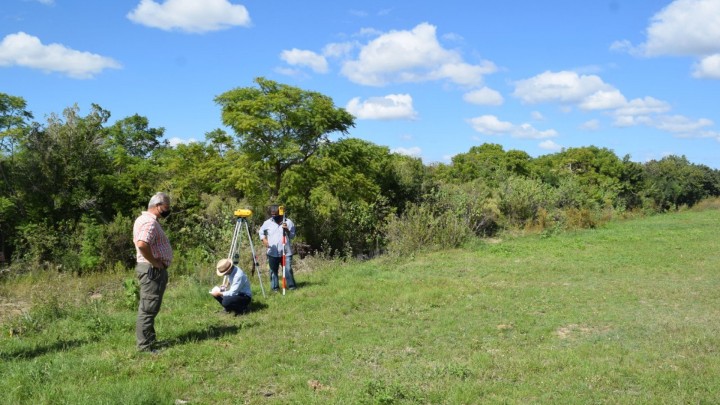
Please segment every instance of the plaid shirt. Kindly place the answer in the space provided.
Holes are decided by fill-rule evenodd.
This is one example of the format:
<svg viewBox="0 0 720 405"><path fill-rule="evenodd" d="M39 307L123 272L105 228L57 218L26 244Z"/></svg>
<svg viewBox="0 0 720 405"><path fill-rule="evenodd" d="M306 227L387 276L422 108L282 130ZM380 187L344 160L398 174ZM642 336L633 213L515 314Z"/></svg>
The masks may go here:
<svg viewBox="0 0 720 405"><path fill-rule="evenodd" d="M133 240L136 245L136 258L137 262L150 263L140 252L137 246L137 241L144 241L150 246L153 256L163 262L165 267L169 267L173 258L173 252L168 239L156 217L156 216L144 210L141 215L135 221L133 229Z"/></svg>

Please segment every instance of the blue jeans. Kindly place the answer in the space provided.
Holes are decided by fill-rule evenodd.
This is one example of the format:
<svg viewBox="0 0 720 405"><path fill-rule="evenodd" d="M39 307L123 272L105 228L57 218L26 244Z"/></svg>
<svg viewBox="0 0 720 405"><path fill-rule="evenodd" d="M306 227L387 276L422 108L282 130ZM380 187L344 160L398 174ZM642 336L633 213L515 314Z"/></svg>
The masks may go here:
<svg viewBox="0 0 720 405"><path fill-rule="evenodd" d="M278 275L281 263L282 258L268 255L268 262L270 273L271 287L273 290L277 290L280 288L279 281L279 275ZM286 255L286 269L285 276L288 289L294 289L296 286L292 269L292 255Z"/></svg>
<svg viewBox="0 0 720 405"><path fill-rule="evenodd" d="M241 314L247 310L251 301L251 297L244 294L241 294L233 296L222 296L218 297L214 296L215 299L222 305L226 312L233 312L237 314Z"/></svg>

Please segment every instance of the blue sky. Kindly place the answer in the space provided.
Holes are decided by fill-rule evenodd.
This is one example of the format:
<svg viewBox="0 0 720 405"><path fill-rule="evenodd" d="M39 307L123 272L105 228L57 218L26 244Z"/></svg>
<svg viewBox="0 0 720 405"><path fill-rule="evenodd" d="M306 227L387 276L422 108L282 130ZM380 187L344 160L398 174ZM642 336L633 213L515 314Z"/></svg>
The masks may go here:
<svg viewBox="0 0 720 405"><path fill-rule="evenodd" d="M692 162L720 169L720 0L554 0L336 1L275 2L243 0L3 0L0 16L0 92L23 97L39 122L76 104L85 116L94 102L112 113L111 122L136 114L148 117L151 127L164 127L166 138L173 143L205 140L205 133L223 127L214 97L233 88L254 86L253 79L260 76L327 95L357 118L349 136L365 139L399 153L421 157L425 163L448 162L451 157L486 142L526 152L535 157L571 147L599 146L642 163L671 154L686 156Z"/></svg>

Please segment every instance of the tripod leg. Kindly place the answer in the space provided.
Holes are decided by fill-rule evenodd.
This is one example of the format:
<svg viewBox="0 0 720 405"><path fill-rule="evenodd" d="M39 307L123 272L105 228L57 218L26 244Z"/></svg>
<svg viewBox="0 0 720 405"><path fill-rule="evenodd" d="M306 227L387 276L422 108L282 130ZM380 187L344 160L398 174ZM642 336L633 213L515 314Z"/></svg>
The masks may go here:
<svg viewBox="0 0 720 405"><path fill-rule="evenodd" d="M234 261L232 263L236 265L239 263L233 258L238 252L238 245L241 239L241 222L239 218L236 222L231 243L230 250L228 254L228 260ZM224 275L223 280L223 285L227 285L228 277Z"/></svg>
<svg viewBox="0 0 720 405"><path fill-rule="evenodd" d="M261 273L262 271L259 264L258 259L255 252L247 221L244 221L247 234L251 250L253 262L254 267L258 277L262 293L264 298L266 298L266 296L262 281Z"/></svg>

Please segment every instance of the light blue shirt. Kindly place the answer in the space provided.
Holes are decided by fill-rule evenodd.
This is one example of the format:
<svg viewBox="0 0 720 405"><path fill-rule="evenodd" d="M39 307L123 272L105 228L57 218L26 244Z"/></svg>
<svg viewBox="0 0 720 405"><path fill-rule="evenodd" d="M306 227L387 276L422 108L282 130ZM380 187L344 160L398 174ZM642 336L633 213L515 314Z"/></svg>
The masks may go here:
<svg viewBox="0 0 720 405"><path fill-rule="evenodd" d="M252 297L251 286L248 278L244 272L237 266L234 265L232 269L227 276L230 288L223 292L223 296L235 296L241 294L241 293L250 297Z"/></svg>
<svg viewBox="0 0 720 405"><path fill-rule="evenodd" d="M282 223L278 224L271 218L270 218L264 222L259 231L259 235L261 239L265 239L265 231L267 231L268 246L267 255L275 257L282 257L282 250L283 232ZM295 236L296 230L294 224L290 219L286 218L285 221L288 227L288 237L285 246L285 253L288 257L292 255L291 241Z"/></svg>

